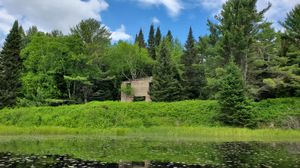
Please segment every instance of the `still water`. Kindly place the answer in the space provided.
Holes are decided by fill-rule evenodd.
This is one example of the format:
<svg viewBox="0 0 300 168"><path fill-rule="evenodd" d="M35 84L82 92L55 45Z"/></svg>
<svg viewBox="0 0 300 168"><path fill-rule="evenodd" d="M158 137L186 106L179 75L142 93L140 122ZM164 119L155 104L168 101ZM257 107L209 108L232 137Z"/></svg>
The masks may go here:
<svg viewBox="0 0 300 168"><path fill-rule="evenodd" d="M209 168L218 167L257 167L261 168L268 167L280 167L278 168L300 167L300 143L294 142L215 142L192 141L172 140L151 140L144 138L122 138L116 137L104 138L83 136L55 136L44 137L0 137L0 167L23 168L46 168L77 167L122 168L160 168L164 167L169 168L196 168L205 167Z"/></svg>

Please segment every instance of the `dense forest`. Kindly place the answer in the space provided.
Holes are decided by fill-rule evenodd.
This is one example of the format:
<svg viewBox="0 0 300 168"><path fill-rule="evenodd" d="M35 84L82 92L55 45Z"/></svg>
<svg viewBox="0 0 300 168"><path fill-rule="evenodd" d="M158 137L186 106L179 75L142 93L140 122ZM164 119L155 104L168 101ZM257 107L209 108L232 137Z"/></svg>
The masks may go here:
<svg viewBox="0 0 300 168"><path fill-rule="evenodd" d="M150 91L153 101L167 102L194 99L218 99L224 113L222 117L225 123L236 125L244 125L251 117L249 111L249 101L259 101L263 99L281 97L300 97L300 5L295 7L281 24L284 28L284 32L276 31L263 15L272 7L271 3L261 11L256 10L256 0L229 0L224 4L220 14L216 16L214 20L208 20L207 27L210 33L198 38L194 37L192 28L188 31L186 43L182 45L179 40L174 37L170 29L166 35L162 34L160 28L151 24L147 40L142 29L137 34L134 43L123 41L113 44L111 43L109 30L102 24L96 20L92 19L83 20L71 29L70 34L65 35L59 30L54 30L50 33L40 31L36 26L32 26L25 32L16 20L6 39L0 55L0 107L27 106L35 106L59 103L65 104L80 103L95 100L119 100L121 91L127 88L121 88L121 82L125 80L132 80L143 77L154 76ZM233 114L237 120L232 120Z"/></svg>

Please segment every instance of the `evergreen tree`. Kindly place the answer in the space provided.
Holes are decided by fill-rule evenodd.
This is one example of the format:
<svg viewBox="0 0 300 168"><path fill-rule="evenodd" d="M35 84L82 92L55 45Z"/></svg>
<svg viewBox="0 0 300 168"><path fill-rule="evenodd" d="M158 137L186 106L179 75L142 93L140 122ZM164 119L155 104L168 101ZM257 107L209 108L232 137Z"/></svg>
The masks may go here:
<svg viewBox="0 0 300 168"><path fill-rule="evenodd" d="M177 101L181 99L181 86L179 82L176 77L176 68L171 59L171 56L170 43L168 39L164 38L160 47L158 56L157 63L154 67L153 72L153 79L152 84L150 88L150 94L153 101L161 101L166 102Z"/></svg>
<svg viewBox="0 0 300 168"><path fill-rule="evenodd" d="M134 44L138 44L138 33L137 35L136 33L135 38Z"/></svg>
<svg viewBox="0 0 300 168"><path fill-rule="evenodd" d="M209 28L210 32L209 39L209 43L212 45L217 45L215 44L219 41L219 37L220 33L218 30L216 25L214 24L209 20L208 21L207 25Z"/></svg>
<svg viewBox="0 0 300 168"><path fill-rule="evenodd" d="M230 61L228 65L225 67L226 71L226 74L221 81L221 88L220 95L218 101L221 107L220 121L221 121L226 124L234 126L250 126L251 113L248 105L246 99L244 86L240 69L232 62L234 61Z"/></svg>
<svg viewBox="0 0 300 168"><path fill-rule="evenodd" d="M236 64L242 69L244 82L247 80L248 60L249 50L253 43L256 35L259 31L259 27L263 22L263 16L265 12L271 7L270 3L269 6L260 12L256 10L256 6L257 0L229 0L223 5L223 9L221 12L220 17L218 17L220 24L218 28L221 33L221 45L222 49L220 54L224 56L224 62L227 63L231 57L233 58Z"/></svg>
<svg viewBox="0 0 300 168"><path fill-rule="evenodd" d="M299 21L300 23L300 4L298 4L287 16L287 17L284 23L282 23L282 25L286 30L286 34L290 41L294 42L298 47L299 49L300 47L300 26Z"/></svg>
<svg viewBox="0 0 300 168"><path fill-rule="evenodd" d="M166 38L167 37L172 44L174 39L172 34L170 30L167 32Z"/></svg>
<svg viewBox="0 0 300 168"><path fill-rule="evenodd" d="M3 49L0 54L0 108L6 106L12 106L16 104L16 99L19 93L21 85L19 80L21 71L22 69L22 65L20 57L20 52L22 45L22 39L19 26L18 21L15 21L11 30L6 39L4 43Z"/></svg>
<svg viewBox="0 0 300 168"><path fill-rule="evenodd" d="M206 83L205 72L204 67L200 65L200 59L197 52L196 46L196 42L193 36L192 28L190 28L189 31L188 37L185 45L184 54L182 55L181 62L183 65L184 70L183 75L183 81L184 91L183 93L185 98L190 99L196 99L200 97L200 95L204 96L204 94L200 92L204 90L200 88L205 87Z"/></svg>
<svg viewBox="0 0 300 168"><path fill-rule="evenodd" d="M139 32L139 33L136 38L135 43L137 43L140 48L146 48L146 44L144 38L143 32L141 28Z"/></svg>
<svg viewBox="0 0 300 168"><path fill-rule="evenodd" d="M160 27L158 27L156 31L155 38L155 46L158 48L159 47L161 42L162 36L160 29Z"/></svg>
<svg viewBox="0 0 300 168"><path fill-rule="evenodd" d="M150 27L149 35L148 40L148 52L149 54L152 58L154 60L156 59L156 55L155 40L155 35L154 37L155 33L154 26L153 23Z"/></svg>

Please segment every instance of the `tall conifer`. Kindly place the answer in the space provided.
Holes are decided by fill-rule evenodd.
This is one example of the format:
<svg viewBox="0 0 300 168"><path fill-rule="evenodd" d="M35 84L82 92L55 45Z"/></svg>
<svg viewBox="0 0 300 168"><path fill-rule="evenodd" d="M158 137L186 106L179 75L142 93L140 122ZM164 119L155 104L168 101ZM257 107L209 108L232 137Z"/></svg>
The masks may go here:
<svg viewBox="0 0 300 168"><path fill-rule="evenodd" d="M156 31L155 38L155 46L158 47L159 47L162 39L162 35L160 29L160 27L158 27Z"/></svg>
<svg viewBox="0 0 300 168"><path fill-rule="evenodd" d="M154 37L155 33L154 27L153 23L150 27L150 29L148 39L148 52L149 54L152 58L153 59L155 60L156 59L156 55L155 40L155 35Z"/></svg>
<svg viewBox="0 0 300 168"><path fill-rule="evenodd" d="M4 43L3 49L0 54L0 107L7 106L12 106L16 104L16 99L19 93L18 93L20 89L21 85L19 80L21 71L22 69L22 65L20 56L20 52L22 45L22 39L20 31L21 30L19 26L18 21L15 21L11 30L6 39Z"/></svg>
<svg viewBox="0 0 300 168"><path fill-rule="evenodd" d="M187 99L191 99L204 98L204 93L202 93L204 86L205 88L206 82L205 73L203 65L200 64L200 59L197 52L196 46L196 42L193 36L192 28L190 28L189 31L188 37L185 46L184 53L181 59L181 64L182 62L184 70L183 74L183 78L184 96Z"/></svg>
<svg viewBox="0 0 300 168"><path fill-rule="evenodd" d="M168 39L164 38L160 47L158 56L157 63L154 67L153 72L153 80L152 84L150 88L150 94L153 101L165 101L163 102L177 101L181 99L181 86L179 82L176 77L176 68L171 59L171 54L170 43Z"/></svg>
<svg viewBox="0 0 300 168"><path fill-rule="evenodd" d="M222 49L220 54L224 57L224 62L228 63L229 59L233 58L235 63L239 66L243 73L244 83L247 80L249 51L255 40L256 35L259 31L260 25L265 22L263 21L264 13L271 7L270 3L266 8L261 11L256 10L256 6L257 0L228 0L223 6L219 19L220 24L218 28L221 33L221 45Z"/></svg>
<svg viewBox="0 0 300 168"><path fill-rule="evenodd" d="M167 37L170 41L172 43L174 39L172 34L170 30L167 32L166 38Z"/></svg>
<svg viewBox="0 0 300 168"><path fill-rule="evenodd" d="M142 48L146 48L146 44L144 39L144 35L142 29L140 29L139 33L136 38L136 40L135 40L139 47Z"/></svg>

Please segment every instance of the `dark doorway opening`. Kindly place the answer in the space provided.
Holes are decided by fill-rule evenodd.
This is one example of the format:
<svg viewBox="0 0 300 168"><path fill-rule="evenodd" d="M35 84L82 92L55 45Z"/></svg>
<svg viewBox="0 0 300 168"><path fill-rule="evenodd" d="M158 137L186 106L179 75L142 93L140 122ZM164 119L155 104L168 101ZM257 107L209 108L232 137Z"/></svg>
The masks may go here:
<svg viewBox="0 0 300 168"><path fill-rule="evenodd" d="M135 96L133 99L134 102L139 102L147 100L146 99L146 97L144 96Z"/></svg>

